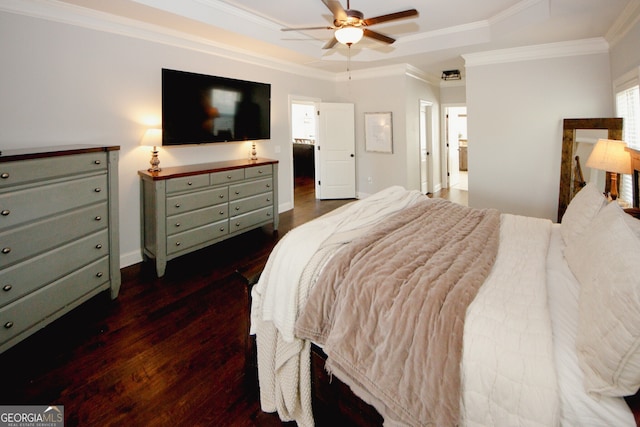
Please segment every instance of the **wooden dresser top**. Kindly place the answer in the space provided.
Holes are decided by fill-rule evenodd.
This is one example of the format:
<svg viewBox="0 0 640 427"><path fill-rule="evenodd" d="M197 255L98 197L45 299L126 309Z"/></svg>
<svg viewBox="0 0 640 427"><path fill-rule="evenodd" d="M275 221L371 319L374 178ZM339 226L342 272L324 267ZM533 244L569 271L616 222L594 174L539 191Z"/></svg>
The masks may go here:
<svg viewBox="0 0 640 427"><path fill-rule="evenodd" d="M85 153L107 151L112 151L119 150L120 146L114 145L106 146L82 144L76 145L64 145L45 147L38 147L19 149L0 150L0 162L6 162L11 161L33 159Z"/></svg>

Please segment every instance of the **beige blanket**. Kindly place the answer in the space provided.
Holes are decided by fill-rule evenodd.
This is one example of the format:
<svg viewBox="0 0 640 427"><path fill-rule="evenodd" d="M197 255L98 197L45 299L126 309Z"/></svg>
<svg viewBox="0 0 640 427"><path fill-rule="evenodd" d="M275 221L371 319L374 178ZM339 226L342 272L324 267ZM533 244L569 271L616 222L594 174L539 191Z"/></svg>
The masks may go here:
<svg viewBox="0 0 640 427"><path fill-rule="evenodd" d="M438 199L427 199L394 216L341 250L324 270L310 294L306 305L296 324L296 335L320 343L328 355L327 368L350 386L361 397L376 407L390 424L450 426L458 423L460 390L460 365L465 312L490 270L496 255L499 241L499 213L494 210L476 210Z"/></svg>

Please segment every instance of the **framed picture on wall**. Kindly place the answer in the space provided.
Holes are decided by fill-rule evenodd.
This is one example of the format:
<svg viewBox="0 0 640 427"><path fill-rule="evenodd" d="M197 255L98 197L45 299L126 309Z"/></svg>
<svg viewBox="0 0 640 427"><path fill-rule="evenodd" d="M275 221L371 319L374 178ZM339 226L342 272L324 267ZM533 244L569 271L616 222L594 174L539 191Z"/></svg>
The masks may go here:
<svg viewBox="0 0 640 427"><path fill-rule="evenodd" d="M365 150L368 152L391 153L393 152L392 136L392 112L374 112L372 113L365 113Z"/></svg>

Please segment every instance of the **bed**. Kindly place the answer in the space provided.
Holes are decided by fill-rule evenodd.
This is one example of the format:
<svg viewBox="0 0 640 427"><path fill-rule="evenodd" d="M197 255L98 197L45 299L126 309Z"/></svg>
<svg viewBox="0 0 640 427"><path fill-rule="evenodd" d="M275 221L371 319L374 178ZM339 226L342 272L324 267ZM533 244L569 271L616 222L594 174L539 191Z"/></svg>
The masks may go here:
<svg viewBox="0 0 640 427"><path fill-rule="evenodd" d="M625 213L617 203L608 203L594 186L588 183L571 201L560 225L547 220L468 208L395 186L343 207L287 233L274 249L259 280L252 290L251 331L256 337L261 406L265 412L277 412L283 421L294 420L301 426L314 425L312 394L319 389L312 381L312 363L326 356L325 369L384 419L385 425L635 425L634 414L623 397L637 393L640 375L640 221Z"/></svg>

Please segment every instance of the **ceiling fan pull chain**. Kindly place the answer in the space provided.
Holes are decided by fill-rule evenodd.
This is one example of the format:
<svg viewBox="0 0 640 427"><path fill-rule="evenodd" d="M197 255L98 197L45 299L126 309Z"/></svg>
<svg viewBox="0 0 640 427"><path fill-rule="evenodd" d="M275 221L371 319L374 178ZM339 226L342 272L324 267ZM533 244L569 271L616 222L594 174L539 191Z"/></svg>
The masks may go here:
<svg viewBox="0 0 640 427"><path fill-rule="evenodd" d="M348 59L347 64L348 80L351 80L351 71L350 67L351 57L351 44L348 44Z"/></svg>

